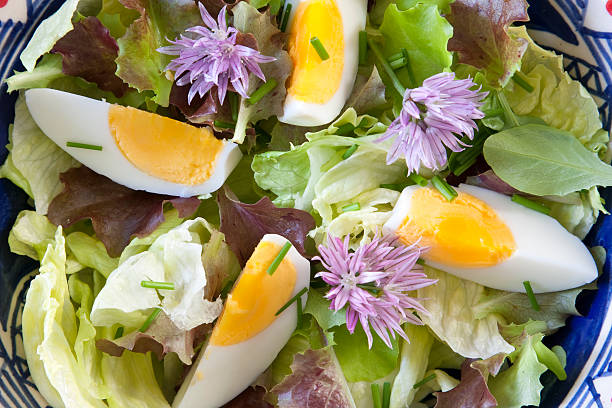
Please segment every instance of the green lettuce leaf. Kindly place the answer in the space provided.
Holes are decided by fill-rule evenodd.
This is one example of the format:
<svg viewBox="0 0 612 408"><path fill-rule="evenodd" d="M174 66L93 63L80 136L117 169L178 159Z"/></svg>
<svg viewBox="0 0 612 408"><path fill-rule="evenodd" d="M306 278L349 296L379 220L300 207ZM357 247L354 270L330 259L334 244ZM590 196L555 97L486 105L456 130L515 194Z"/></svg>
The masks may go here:
<svg viewBox="0 0 612 408"><path fill-rule="evenodd" d="M419 2L410 8L402 10L396 4L392 4L387 7L379 30L384 36L383 54L387 58L394 54L402 52L402 47L407 50L409 57L409 67L402 68L396 71L401 82L408 87L417 87L427 78L433 75L449 69L452 63L452 55L447 49L447 44L453 33L453 28L441 14L437 4L429 2ZM383 80L387 80L387 76L383 76Z"/></svg>
<svg viewBox="0 0 612 408"><path fill-rule="evenodd" d="M425 272L429 278L438 280L437 284L426 287L418 290L418 297L423 299L423 306L430 312L421 316L422 320L436 335L439 339L445 342L457 353L465 357L486 359L499 353L508 354L515 350L500 334L498 326L498 317L492 314L481 315L477 317L475 307L485 292L485 288L479 284L458 278L450 274L425 266Z"/></svg>
<svg viewBox="0 0 612 408"><path fill-rule="evenodd" d="M604 207L598 189L595 187L565 197L571 197L576 199L568 203L548 201L546 204L550 207L551 211L550 215L556 219L569 231L581 239L584 239L595 223L600 213L608 213Z"/></svg>
<svg viewBox="0 0 612 408"><path fill-rule="evenodd" d="M0 169L0 177L8 177L18 185L26 187L25 191L33 198L37 212L46 215L49 204L57 194L61 192L63 187L59 179L59 174L79 164L61 149L40 130L32 118L27 108L24 97L20 95L15 105L15 118L9 145L10 156L8 160ZM23 186L23 180L27 181L27 186Z"/></svg>
<svg viewBox="0 0 612 408"><path fill-rule="evenodd" d="M278 13L282 5L282 0L251 0L250 2L251 6L257 9L259 9L269 5L271 14L273 14L273 15Z"/></svg>
<svg viewBox="0 0 612 408"><path fill-rule="evenodd" d="M86 267L91 268L99 272L106 278L118 267L119 259L110 257L107 252L102 242L82 232L77 231L70 234L66 237L66 243L71 252L79 263Z"/></svg>

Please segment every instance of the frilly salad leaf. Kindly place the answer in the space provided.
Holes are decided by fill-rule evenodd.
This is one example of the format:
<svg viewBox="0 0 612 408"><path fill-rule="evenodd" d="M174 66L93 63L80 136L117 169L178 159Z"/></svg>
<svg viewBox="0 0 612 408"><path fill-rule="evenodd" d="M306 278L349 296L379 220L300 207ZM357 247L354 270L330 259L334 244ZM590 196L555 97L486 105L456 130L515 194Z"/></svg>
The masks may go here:
<svg viewBox="0 0 612 408"><path fill-rule="evenodd" d="M164 220L163 207L164 202L171 202L179 211L179 215L183 217L194 213L201 202L196 198L181 198L132 190L116 183L104 176L100 175L82 165L61 174L60 179L64 184L64 189L53 201L49 207L48 219L55 224L67 227L85 218L91 219L96 235L104 244L110 256L118 257L134 235L145 236L152 232Z"/></svg>
<svg viewBox="0 0 612 408"><path fill-rule="evenodd" d="M484 71L488 83L495 87L504 86L520 66L522 57L527 47L527 40L516 36L508 30L512 22L528 20L526 0L456 0L451 5L451 13L448 18L453 27L453 36L448 43L450 51L456 51L459 57L458 62L468 64Z"/></svg>
<svg viewBox="0 0 612 408"><path fill-rule="evenodd" d="M217 197L221 218L220 230L225 234L226 241L238 258L241 265L245 265L259 242L265 234L278 234L288 239L300 253L305 254L304 245L308 232L315 227L315 222L312 216L307 212L291 208L277 208L267 196L263 198L254 204L246 204L237 200L226 186L217 193Z"/></svg>
<svg viewBox="0 0 612 408"><path fill-rule="evenodd" d="M351 396L348 386L332 349L320 349L318 350L308 350L302 354L296 354L294 360L291 365L292 373L285 378L282 382L272 390L278 397L278 408L301 408L305 407L320 408L355 408L355 404Z"/></svg>
<svg viewBox="0 0 612 408"><path fill-rule="evenodd" d="M115 40L110 34L109 30L95 17L90 16L76 23L73 29L63 37L54 45L52 52L62 54L62 60L63 72L67 75L82 77L88 81L97 84L100 89L112 92L119 98L123 96L128 89L128 85L115 75L117 67L115 60L117 58L119 49Z"/></svg>
<svg viewBox="0 0 612 408"><path fill-rule="evenodd" d="M15 119L10 138L10 143L8 147L10 154L7 160L0 170L0 176L8 178L21 187L33 198L37 213L46 214L50 203L62 189L59 178L59 174L79 164L46 136L38 127L30 115L24 97L20 95L15 105Z"/></svg>
<svg viewBox="0 0 612 408"><path fill-rule="evenodd" d="M221 313L222 303L220 298L213 302L204 298L204 293L207 282L206 275L202 261L202 244L213 229L204 219L198 218L184 223L156 239L148 250L128 258L109 276L105 286L96 298L91 315L92 322L97 326L109 326L120 324L130 328L138 328L156 307L161 307L175 326L184 332L206 323L214 321ZM157 290L141 287L141 281L173 282L175 289L170 291Z"/></svg>
<svg viewBox="0 0 612 408"><path fill-rule="evenodd" d="M241 99L233 141L237 143L242 143L246 135L245 131L249 123L254 123L259 120L266 119L274 115L279 117L283 112L283 102L286 96L285 83L292 71L293 65L288 53L283 49L287 38L272 22L269 11L261 13L254 7L245 2L240 2L232 10L234 17L234 25L240 32L253 34L257 42L260 54L275 57L275 61L269 63L261 64L261 69L267 81L276 80L278 85L270 92L255 104L251 104L247 99ZM247 91L249 95L264 83L251 74Z"/></svg>
<svg viewBox="0 0 612 408"><path fill-rule="evenodd" d="M517 37L528 41L529 45L523 57L520 72L521 77L533 87L533 92L528 92L511 80L503 91L512 109L518 115L530 116L542 119L550 126L570 132L588 149L598 154L603 160L607 150L609 138L609 134L603 130L596 103L583 86L577 81L572 79L563 67L563 57L551 51L545 50L536 45L528 35L524 27L511 28L510 32Z"/></svg>
<svg viewBox="0 0 612 408"><path fill-rule="evenodd" d="M419 87L425 79L450 68L452 61L452 55L447 49L447 43L453 34L453 28L441 14L437 4L432 4L428 2L418 2L412 7L402 10L399 4L390 4L385 11L380 30L384 37L384 43L381 48L385 58L400 52L405 48L409 56L409 66L396 71L398 77L405 87ZM382 76L385 81L386 76Z"/></svg>
<svg viewBox="0 0 612 408"><path fill-rule="evenodd" d="M480 315L477 319L475 307L485 292L485 288L477 283L460 279L450 274L425 266L425 273L432 279L438 279L438 283L418 290L418 297L423 299L423 306L430 312L421 316L422 321L435 333L437 337L448 344L454 351L467 358L477 358L486 359L499 353L508 354L515 350L500 334L498 326L499 320L494 314Z"/></svg>
<svg viewBox="0 0 612 408"><path fill-rule="evenodd" d="M433 394L437 397L435 408L493 408L498 406L497 401L488 389L485 375L471 364L474 361L468 359L463 363L461 371L461 383L450 391Z"/></svg>
<svg viewBox="0 0 612 408"><path fill-rule="evenodd" d="M569 132L543 125L529 124L508 129L491 136L485 142L483 150L485 159L497 176L513 187L525 193L541 196L548 195L563 195L597 186L612 186L612 167L604 163L592 152L588 150Z"/></svg>
<svg viewBox="0 0 612 408"><path fill-rule="evenodd" d="M379 108L387 103L385 96L386 92L386 88L375 65L369 75L363 75L359 71L352 92L345 105L347 109L352 107L358 114L364 114L374 109Z"/></svg>
<svg viewBox="0 0 612 408"><path fill-rule="evenodd" d="M152 90L155 94L153 101L162 106L168 106L170 90L173 83L166 76L165 69L170 60L167 56L158 52L158 48L167 45L166 39L174 39L187 28L202 24L201 17L196 3L188 0L121 0L122 4L127 8L138 11L141 16L130 25L123 37L118 40L119 50L119 55L116 60L117 66L117 76L131 86L141 91Z"/></svg>

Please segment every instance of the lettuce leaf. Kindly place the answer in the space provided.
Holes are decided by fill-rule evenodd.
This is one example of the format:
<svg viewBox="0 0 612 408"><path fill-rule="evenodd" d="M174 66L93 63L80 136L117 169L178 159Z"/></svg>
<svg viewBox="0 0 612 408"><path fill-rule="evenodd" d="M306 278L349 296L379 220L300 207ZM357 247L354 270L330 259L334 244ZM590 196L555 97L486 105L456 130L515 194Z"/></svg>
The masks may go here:
<svg viewBox="0 0 612 408"><path fill-rule="evenodd" d="M55 234L57 227L50 223L47 218L35 212L27 210L24 210L19 213L15 222L9 234L8 241L11 252L21 255L24 255L36 260L41 260L47 250L48 245L53 243L55 239Z"/></svg>
<svg viewBox="0 0 612 408"><path fill-rule="evenodd" d="M50 203L56 195L60 193L62 189L59 174L79 164L53 142L40 130L32 118L27 108L24 97L20 95L15 104L15 118L8 148L10 152L9 157L0 170L0 177L6 177L24 189L34 200L36 211L40 214L46 214Z"/></svg>
<svg viewBox="0 0 612 408"><path fill-rule="evenodd" d="M468 359L463 364L461 370L461 380L460 384L451 390L444 392L434 394L437 398L435 408L493 408L498 406L497 401L487 387L487 376L480 370L476 368L472 365L473 360Z"/></svg>
<svg viewBox="0 0 612 408"><path fill-rule="evenodd" d="M102 242L80 231L76 231L66 236L66 245L79 263L85 267L91 268L99 272L107 279L111 272L117 268L119 259L117 258L112 258L108 255Z"/></svg>

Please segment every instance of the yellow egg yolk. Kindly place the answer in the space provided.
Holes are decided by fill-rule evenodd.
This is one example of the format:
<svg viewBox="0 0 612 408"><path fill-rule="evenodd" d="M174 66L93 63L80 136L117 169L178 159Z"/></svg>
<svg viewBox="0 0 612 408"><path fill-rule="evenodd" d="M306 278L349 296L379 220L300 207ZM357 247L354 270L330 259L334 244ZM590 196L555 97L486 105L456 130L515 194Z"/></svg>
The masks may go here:
<svg viewBox="0 0 612 408"><path fill-rule="evenodd" d="M243 342L258 334L272 323L278 310L290 299L294 289L297 277L296 269L286 255L274 273L270 276L266 270L279 253L281 247L273 242L262 241L258 245L228 297L222 314L215 326L210 341L211 345L226 346Z"/></svg>
<svg viewBox="0 0 612 408"><path fill-rule="evenodd" d="M201 184L210 178L214 171L217 157L223 148L223 142L215 138L213 132L208 128L200 128L152 113L133 108L116 105L110 105L108 117L110 131L118 147L125 157L138 169L150 175L170 182L191 186Z"/></svg>
<svg viewBox="0 0 612 408"><path fill-rule="evenodd" d="M409 245L419 241L419 246L431 248L423 255L424 259L451 266L464 267L485 267L499 264L511 256L517 247L511 231L490 206L473 196L462 192L451 202L447 201L438 191L432 188L421 188L412 193L408 213L396 232L399 238L404 244Z"/></svg>
<svg viewBox="0 0 612 408"><path fill-rule="evenodd" d="M289 81L288 93L297 99L306 102L322 104L330 100L339 88L344 66L344 38L342 17L334 0L310 0L301 2L297 8L291 26L288 50L294 65L293 73ZM310 42L312 37L317 37L329 55L329 59L323 61Z"/></svg>

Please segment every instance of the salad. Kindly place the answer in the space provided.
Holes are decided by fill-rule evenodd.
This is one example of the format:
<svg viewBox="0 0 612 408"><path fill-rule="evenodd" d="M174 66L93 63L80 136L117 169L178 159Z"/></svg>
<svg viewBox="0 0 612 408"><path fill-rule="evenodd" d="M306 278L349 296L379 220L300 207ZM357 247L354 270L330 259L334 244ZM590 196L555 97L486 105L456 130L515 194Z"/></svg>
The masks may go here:
<svg viewBox="0 0 612 408"><path fill-rule="evenodd" d="M25 69L6 80L10 92L18 92L7 157L0 172L31 196L32 208L21 211L8 237L11 251L40 261L28 291L23 312L23 344L33 382L53 408L175 407L477 408L539 406L544 382L565 381L565 364L573 355L547 338L578 312L575 301L582 291L594 290L605 251L581 243L601 213L607 213L597 187L612 186L609 140L591 95L564 71L561 56L536 46L521 23L528 20L526 0L126 0L69 0L40 25L20 57Z"/></svg>

